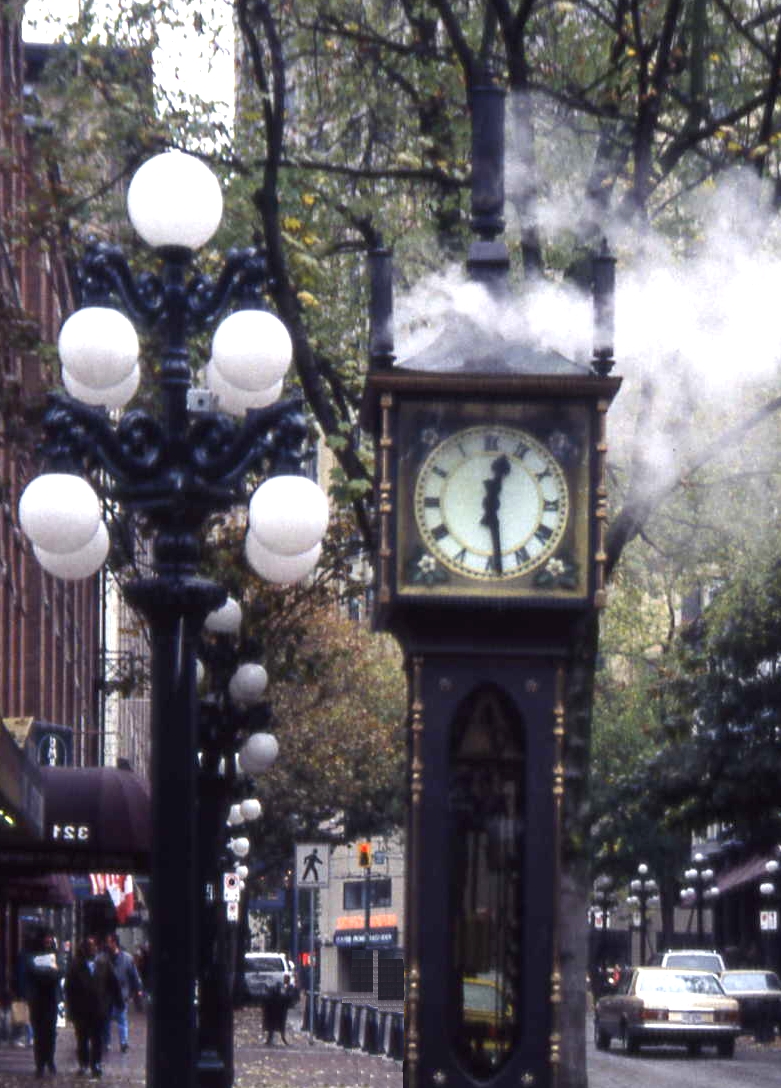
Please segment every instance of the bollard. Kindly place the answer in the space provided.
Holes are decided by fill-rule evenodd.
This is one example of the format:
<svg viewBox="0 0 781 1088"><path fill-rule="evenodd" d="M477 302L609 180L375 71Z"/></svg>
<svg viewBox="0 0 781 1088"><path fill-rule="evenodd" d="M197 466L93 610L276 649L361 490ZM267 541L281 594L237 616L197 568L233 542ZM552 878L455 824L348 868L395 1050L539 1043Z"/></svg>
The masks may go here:
<svg viewBox="0 0 781 1088"><path fill-rule="evenodd" d="M367 1007L366 1012L363 1045L362 1049L369 1054L379 1054L381 1051L379 1035L378 1010L374 1007Z"/></svg>
<svg viewBox="0 0 781 1088"><path fill-rule="evenodd" d="M330 998L328 1005L328 1013L325 1021L323 1039L327 1042L334 1042L336 1037L336 1014L338 1002L336 998Z"/></svg>
<svg viewBox="0 0 781 1088"><path fill-rule="evenodd" d="M403 1014L399 1012L391 1013L391 1022L388 1049L388 1056L396 1060L403 1061L404 1057L404 1023Z"/></svg>
<svg viewBox="0 0 781 1088"><path fill-rule="evenodd" d="M352 1047L352 1005L348 1002L343 1002L340 1015L339 1030L337 1041L338 1045L347 1048Z"/></svg>

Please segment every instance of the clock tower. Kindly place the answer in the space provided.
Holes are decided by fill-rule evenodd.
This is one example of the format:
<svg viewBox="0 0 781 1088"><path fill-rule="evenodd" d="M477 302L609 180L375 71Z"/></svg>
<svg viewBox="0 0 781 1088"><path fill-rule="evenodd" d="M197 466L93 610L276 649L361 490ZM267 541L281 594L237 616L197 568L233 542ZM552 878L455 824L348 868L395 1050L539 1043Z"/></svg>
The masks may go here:
<svg viewBox="0 0 781 1088"><path fill-rule="evenodd" d="M603 250L593 262L597 339L593 364L585 366L455 316L432 346L400 365L394 363L391 333L390 257L384 250L372 256L371 360L362 422L375 438L377 535L375 625L396 635L404 650L409 683L405 1068L405 1088L472 1088L476 1084L555 1088L561 1049L558 1011L562 998L558 930L566 714L564 695L575 641L583 615L604 605L605 415L621 381L611 376L613 261ZM503 95L493 87L473 90L473 225L478 235L469 252L468 271L496 299L506 292L507 250L497 236L502 231Z"/></svg>

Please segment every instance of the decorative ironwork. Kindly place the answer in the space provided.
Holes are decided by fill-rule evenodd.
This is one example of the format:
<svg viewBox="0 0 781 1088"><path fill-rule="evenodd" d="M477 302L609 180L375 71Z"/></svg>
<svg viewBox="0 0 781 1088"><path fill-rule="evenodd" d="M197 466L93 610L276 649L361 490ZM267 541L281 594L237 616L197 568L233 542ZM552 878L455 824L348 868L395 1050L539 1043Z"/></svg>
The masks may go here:
<svg viewBox="0 0 781 1088"><path fill-rule="evenodd" d="M526 743L524 723L507 694L492 684L476 690L458 710L452 728L449 785L450 865L450 923L453 929L452 964L449 983L451 1042L461 1064L476 1080L487 1081L507 1062L520 1038L523 1019L521 950L524 924L522 875L527 821L525 787Z"/></svg>

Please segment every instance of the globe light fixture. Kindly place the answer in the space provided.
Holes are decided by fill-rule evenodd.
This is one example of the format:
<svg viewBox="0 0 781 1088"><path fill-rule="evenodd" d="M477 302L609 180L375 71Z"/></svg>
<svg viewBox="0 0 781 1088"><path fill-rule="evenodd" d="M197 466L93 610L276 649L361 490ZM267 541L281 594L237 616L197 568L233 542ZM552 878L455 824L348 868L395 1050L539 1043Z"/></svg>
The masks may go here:
<svg viewBox="0 0 781 1088"><path fill-rule="evenodd" d="M241 770L247 774L254 775L266 771L277 759L279 752L279 745L273 734L260 732L250 736L243 745L238 754L238 760Z"/></svg>
<svg viewBox="0 0 781 1088"><path fill-rule="evenodd" d="M110 538L104 522L99 522L97 530L91 540L84 546L72 552L63 553L47 551L34 544L33 551L40 565L51 575L64 580L82 580L94 575L104 564L110 550Z"/></svg>
<svg viewBox="0 0 781 1088"><path fill-rule="evenodd" d="M86 390L100 390L115 386L127 380L138 365L140 347L135 327L125 315L114 308L102 306L88 306L74 312L63 324L58 339L58 352L65 375Z"/></svg>
<svg viewBox="0 0 781 1088"><path fill-rule="evenodd" d="M265 310L239 310L221 322L213 336L211 361L214 368L228 385L250 392L266 389L282 380L292 361L293 345L286 327L276 316Z"/></svg>
<svg viewBox="0 0 781 1088"><path fill-rule="evenodd" d="M242 836L229 840L228 846L235 856L239 858L245 858L249 853L251 846L249 839L243 836Z"/></svg>
<svg viewBox="0 0 781 1088"><path fill-rule="evenodd" d="M239 804L232 804L230 807L227 822L229 826L237 826L244 822L244 818L241 812Z"/></svg>
<svg viewBox="0 0 781 1088"><path fill-rule="evenodd" d="M260 664L249 662L245 662L238 667L231 677L228 688L230 697L235 704L243 706L253 706L258 704L266 690L268 682L268 676L265 668Z"/></svg>
<svg viewBox="0 0 781 1088"><path fill-rule="evenodd" d="M80 477L69 473L49 473L37 477L27 485L20 498L19 507L19 519L23 530L33 543L48 553L72 553L89 544L97 531L100 520L100 506L97 494L87 481Z"/></svg>
<svg viewBox="0 0 781 1088"><path fill-rule="evenodd" d="M244 821L251 822L258 819L262 812L262 807L260 801L255 798L248 798L241 802L239 807L241 815Z"/></svg>
<svg viewBox="0 0 781 1088"><path fill-rule="evenodd" d="M197 249L210 239L219 226L223 209L222 193L217 178L205 164L193 156L174 150L157 155L146 161L135 174L129 186L127 197L128 214L135 230L152 248L175 247Z"/></svg>
<svg viewBox="0 0 781 1088"><path fill-rule="evenodd" d="M258 487L249 503L249 529L260 544L270 552L284 556L294 556L308 551L318 544L326 532L328 522L328 504L325 496L317 484L305 477L282 475L269 478Z"/></svg>
<svg viewBox="0 0 781 1088"><path fill-rule="evenodd" d="M245 555L248 563L256 573L266 580L275 584L286 585L301 581L315 570L323 548L319 543L309 550L298 555L282 555L266 549L252 532L248 532L245 541Z"/></svg>
<svg viewBox="0 0 781 1088"><path fill-rule="evenodd" d="M242 617L240 605L234 598L228 597L223 605L209 613L204 622L205 629L211 633L218 634L235 635L239 631Z"/></svg>

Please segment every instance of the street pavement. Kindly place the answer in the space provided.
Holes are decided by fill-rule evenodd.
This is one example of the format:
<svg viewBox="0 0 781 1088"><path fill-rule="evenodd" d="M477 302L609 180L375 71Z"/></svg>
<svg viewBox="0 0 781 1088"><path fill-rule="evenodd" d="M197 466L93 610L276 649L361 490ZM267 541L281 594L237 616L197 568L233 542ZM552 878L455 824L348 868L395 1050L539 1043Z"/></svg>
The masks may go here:
<svg viewBox="0 0 781 1088"><path fill-rule="evenodd" d="M402 1064L383 1056L370 1055L315 1041L311 1043L309 1035L301 1030L300 1017L295 1010L289 1018L287 1036L290 1046L284 1046L276 1035L273 1046L265 1046L261 1027L261 1012L257 1005L236 1010L235 1027L235 1088L402 1088ZM77 1076L74 1035L69 1025L58 1030L56 1056L57 1075L47 1074L40 1083L46 1088L82 1088L99 1083L110 1088L138 1088L146 1084L145 1069L146 1021L144 1014L130 1014L130 1048L126 1054L120 1053L114 1037L109 1051L105 1057L101 1082ZM32 1048L0 1044L0 1088L29 1088L35 1080Z"/></svg>

